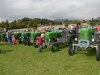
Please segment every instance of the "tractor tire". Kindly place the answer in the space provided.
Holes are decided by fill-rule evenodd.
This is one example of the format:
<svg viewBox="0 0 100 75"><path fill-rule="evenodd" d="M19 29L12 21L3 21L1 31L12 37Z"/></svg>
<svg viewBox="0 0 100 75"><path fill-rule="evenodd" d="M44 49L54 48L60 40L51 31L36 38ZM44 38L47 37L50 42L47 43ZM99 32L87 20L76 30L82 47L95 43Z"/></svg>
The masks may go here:
<svg viewBox="0 0 100 75"><path fill-rule="evenodd" d="M74 51L71 43L68 47L68 53L71 57L72 56L75 54L75 49Z"/></svg>
<svg viewBox="0 0 100 75"><path fill-rule="evenodd" d="M67 40L69 46L74 43L75 43L75 41L76 35L73 35L73 34L69 36Z"/></svg>
<svg viewBox="0 0 100 75"><path fill-rule="evenodd" d="M24 45L28 45L27 44L26 40L23 41Z"/></svg>
<svg viewBox="0 0 100 75"><path fill-rule="evenodd" d="M28 42L28 46L30 46L30 40L26 41Z"/></svg>
<svg viewBox="0 0 100 75"><path fill-rule="evenodd" d="M100 61L100 45L96 51L96 60L99 61Z"/></svg>
<svg viewBox="0 0 100 75"><path fill-rule="evenodd" d="M51 52L55 52L59 50L59 45L57 44L53 44L51 47Z"/></svg>
<svg viewBox="0 0 100 75"><path fill-rule="evenodd" d="M31 42L30 44L30 40L26 41L28 42L28 46L30 46Z"/></svg>

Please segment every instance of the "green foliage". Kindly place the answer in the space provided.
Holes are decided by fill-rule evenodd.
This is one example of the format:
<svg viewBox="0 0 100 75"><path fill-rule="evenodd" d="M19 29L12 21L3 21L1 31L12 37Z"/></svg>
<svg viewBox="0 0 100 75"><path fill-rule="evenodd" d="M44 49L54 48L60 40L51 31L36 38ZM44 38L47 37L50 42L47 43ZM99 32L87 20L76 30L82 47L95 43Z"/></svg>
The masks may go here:
<svg viewBox="0 0 100 75"><path fill-rule="evenodd" d="M49 23L53 23L54 21L46 19L35 18L33 19L25 17L26 18L19 19L18 21L14 20L14 21L9 23L7 19L5 23L3 20L0 24L0 28L5 28L10 27L11 29L22 28L31 28L29 27L37 28L38 23L39 24L42 25L46 25L44 24L48 25Z"/></svg>

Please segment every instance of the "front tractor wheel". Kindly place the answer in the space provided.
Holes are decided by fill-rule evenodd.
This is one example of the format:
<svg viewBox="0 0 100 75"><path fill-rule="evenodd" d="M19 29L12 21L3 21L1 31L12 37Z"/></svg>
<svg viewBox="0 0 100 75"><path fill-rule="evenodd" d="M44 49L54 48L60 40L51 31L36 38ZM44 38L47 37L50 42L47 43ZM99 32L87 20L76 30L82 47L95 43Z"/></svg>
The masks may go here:
<svg viewBox="0 0 100 75"><path fill-rule="evenodd" d="M75 50L73 50L73 47L71 43L68 47L68 54L71 56L75 54Z"/></svg>
<svg viewBox="0 0 100 75"><path fill-rule="evenodd" d="M96 51L96 57L97 61L100 61L100 47L98 47L98 49Z"/></svg>
<svg viewBox="0 0 100 75"><path fill-rule="evenodd" d="M59 49L59 45L57 44L53 44L51 47L51 51L54 52L58 51Z"/></svg>

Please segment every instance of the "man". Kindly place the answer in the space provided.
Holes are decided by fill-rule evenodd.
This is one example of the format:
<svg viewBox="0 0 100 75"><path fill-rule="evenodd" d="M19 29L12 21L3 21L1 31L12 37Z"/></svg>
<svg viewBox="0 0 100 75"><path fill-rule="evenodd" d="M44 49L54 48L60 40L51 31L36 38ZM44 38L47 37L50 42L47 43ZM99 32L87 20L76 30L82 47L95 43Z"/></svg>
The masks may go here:
<svg viewBox="0 0 100 75"><path fill-rule="evenodd" d="M72 25L71 28L70 32L72 33L70 34L76 34L76 31L74 25Z"/></svg>
<svg viewBox="0 0 100 75"><path fill-rule="evenodd" d="M12 42L12 33L9 29L7 32L7 39L9 44L13 43Z"/></svg>

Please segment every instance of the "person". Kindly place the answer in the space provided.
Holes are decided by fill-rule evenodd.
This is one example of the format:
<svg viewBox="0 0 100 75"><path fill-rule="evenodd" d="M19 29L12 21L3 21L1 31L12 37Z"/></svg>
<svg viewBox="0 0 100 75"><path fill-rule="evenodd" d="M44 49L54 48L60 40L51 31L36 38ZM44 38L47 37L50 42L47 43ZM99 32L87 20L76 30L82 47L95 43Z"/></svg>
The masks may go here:
<svg viewBox="0 0 100 75"><path fill-rule="evenodd" d="M44 40L44 34L39 34L37 38L37 43L39 47L39 51L41 54L42 51L42 47L43 49L42 45Z"/></svg>
<svg viewBox="0 0 100 75"><path fill-rule="evenodd" d="M12 33L9 29L6 34L7 34L7 40L10 45L12 42Z"/></svg>
<svg viewBox="0 0 100 75"><path fill-rule="evenodd" d="M12 43L15 45L17 42L14 35L12 35Z"/></svg>
<svg viewBox="0 0 100 75"><path fill-rule="evenodd" d="M72 25L71 28L70 32L72 33L70 34L76 34L76 31L74 25Z"/></svg>

